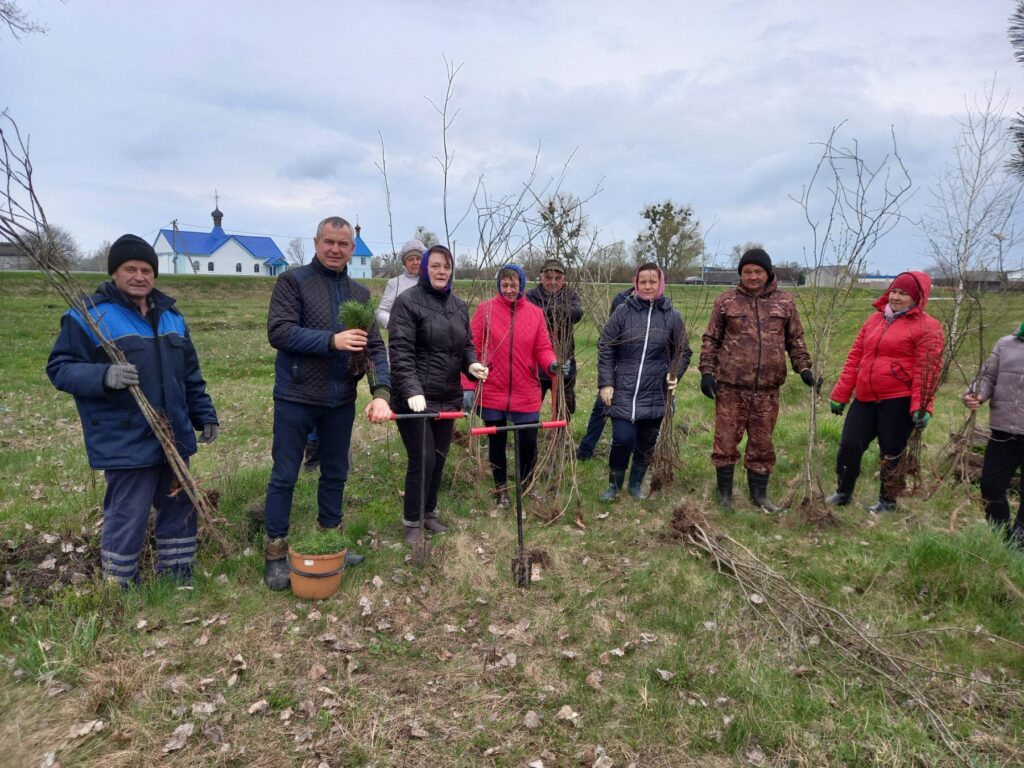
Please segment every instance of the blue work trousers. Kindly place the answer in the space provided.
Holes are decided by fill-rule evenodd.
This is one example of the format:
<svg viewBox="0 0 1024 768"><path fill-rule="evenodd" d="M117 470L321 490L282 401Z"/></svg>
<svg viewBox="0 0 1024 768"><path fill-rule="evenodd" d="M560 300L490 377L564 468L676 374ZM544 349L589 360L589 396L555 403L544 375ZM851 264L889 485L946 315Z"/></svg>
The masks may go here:
<svg viewBox="0 0 1024 768"><path fill-rule="evenodd" d="M184 580L190 579L194 566L197 542L197 515L187 495L176 486L176 479L170 466L166 463L152 467L105 470L107 488L103 504L104 514L101 541L101 565L104 578L114 580L124 588L139 581L139 559L145 540L150 510L155 507L156 573L169 573Z"/></svg>

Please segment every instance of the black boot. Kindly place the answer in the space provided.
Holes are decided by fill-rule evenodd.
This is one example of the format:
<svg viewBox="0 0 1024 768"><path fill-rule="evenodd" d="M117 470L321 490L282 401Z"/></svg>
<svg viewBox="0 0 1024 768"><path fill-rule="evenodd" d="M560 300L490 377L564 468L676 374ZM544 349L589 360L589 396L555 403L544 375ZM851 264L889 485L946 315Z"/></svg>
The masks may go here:
<svg viewBox="0 0 1024 768"><path fill-rule="evenodd" d="M304 453L303 468L307 471L316 471L320 465L320 449L318 440L311 440L306 443Z"/></svg>
<svg viewBox="0 0 1024 768"><path fill-rule="evenodd" d="M893 512L896 510L897 506L896 501L883 498L880 497L876 503L866 508L868 513L875 514L881 514Z"/></svg>
<svg viewBox="0 0 1024 768"><path fill-rule="evenodd" d="M719 507L725 510L733 510L733 489L734 469L735 465L728 465L716 468L716 474L718 494L718 503Z"/></svg>
<svg viewBox="0 0 1024 768"><path fill-rule="evenodd" d="M778 513L784 511L783 508L773 503L767 496L767 490L770 478L770 474L766 473L758 473L748 469L747 472L748 484L751 500L754 505L770 513Z"/></svg>
<svg viewBox="0 0 1024 768"><path fill-rule="evenodd" d="M290 584L290 568L288 560L288 542L286 536L275 539L264 539L265 555L264 580L267 587L272 590L279 591L287 589Z"/></svg>
<svg viewBox="0 0 1024 768"><path fill-rule="evenodd" d="M648 465L639 463L634 459L630 471L628 490L631 496L640 499L645 499L646 497L642 490L643 482L648 469Z"/></svg>
<svg viewBox="0 0 1024 768"><path fill-rule="evenodd" d="M601 501L610 502L615 499L625 480L625 469L621 470L610 470L609 479L609 485L605 492L598 497Z"/></svg>

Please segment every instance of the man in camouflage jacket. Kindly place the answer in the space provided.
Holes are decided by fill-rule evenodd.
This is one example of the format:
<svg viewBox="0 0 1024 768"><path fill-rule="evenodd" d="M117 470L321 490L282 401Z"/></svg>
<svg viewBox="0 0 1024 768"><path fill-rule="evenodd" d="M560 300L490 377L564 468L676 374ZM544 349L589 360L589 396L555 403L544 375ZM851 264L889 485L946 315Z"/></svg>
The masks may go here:
<svg viewBox="0 0 1024 768"><path fill-rule="evenodd" d="M745 431L747 435L745 462L751 499L755 505L773 512L782 511L767 498L767 487L776 458L772 438L779 407L779 389L786 377L786 354L806 385L812 386L811 360L806 347L802 327L793 297L777 288L769 254L757 247L744 253L739 263L740 285L723 293L715 300L700 354L701 390L706 396L716 400L716 419L712 462L716 468L720 505L731 509L734 466L739 460L738 445Z"/></svg>

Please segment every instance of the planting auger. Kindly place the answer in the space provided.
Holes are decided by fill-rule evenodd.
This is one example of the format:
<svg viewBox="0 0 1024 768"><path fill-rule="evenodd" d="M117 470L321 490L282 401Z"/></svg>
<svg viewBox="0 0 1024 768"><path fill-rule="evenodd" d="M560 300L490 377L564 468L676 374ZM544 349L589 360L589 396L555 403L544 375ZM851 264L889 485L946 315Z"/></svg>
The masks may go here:
<svg viewBox="0 0 1024 768"><path fill-rule="evenodd" d="M421 460L420 504L418 524L420 535L420 540L411 544L411 561L414 566L419 567L425 566L430 560L432 547L425 534L426 473L426 426L422 429ZM395 414L391 414L391 420L407 420L426 419L449 420L463 418L467 415L463 411L443 412L418 412Z"/></svg>
<svg viewBox="0 0 1024 768"><path fill-rule="evenodd" d="M491 426L477 427L470 430L471 435L488 435L513 431L515 491L518 546L517 554L511 561L513 579L517 587L527 588L531 585L532 557L525 554L522 503L522 489L519 471L520 458L519 431L525 429L551 429L566 428L567 419L542 422L535 422L502 426Z"/></svg>

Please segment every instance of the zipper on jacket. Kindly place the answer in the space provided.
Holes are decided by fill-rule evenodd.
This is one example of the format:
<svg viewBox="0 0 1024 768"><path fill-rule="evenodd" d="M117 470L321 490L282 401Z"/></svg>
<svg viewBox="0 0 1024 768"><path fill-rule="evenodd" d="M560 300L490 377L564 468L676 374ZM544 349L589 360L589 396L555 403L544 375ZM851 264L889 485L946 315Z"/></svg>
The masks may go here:
<svg viewBox="0 0 1024 768"><path fill-rule="evenodd" d="M509 372L508 389L506 411L511 411L511 406L512 384L513 362L514 336L515 316L516 302L512 302L510 310L509 348Z"/></svg>
<svg viewBox="0 0 1024 768"><path fill-rule="evenodd" d="M143 319L147 321L153 335L153 343L156 354L159 371L160 390L161 400L160 406L166 411L168 403L165 381L163 351L160 343L159 326L160 318L162 313L156 306L154 301L149 307L147 314ZM139 311L137 307L134 311ZM148 303L149 297L146 298Z"/></svg>
<svg viewBox="0 0 1024 768"><path fill-rule="evenodd" d="M649 303L644 342L640 362L638 369L636 385L634 390L631 407L631 422L635 422L635 418L636 402L639 390L649 339L649 334L653 309L653 300Z"/></svg>
<svg viewBox="0 0 1024 768"><path fill-rule="evenodd" d="M762 351L763 344L758 302L759 296L754 296L755 321L757 328L758 350L757 364L755 370L754 389L756 392L759 388L760 369L761 365Z"/></svg>

